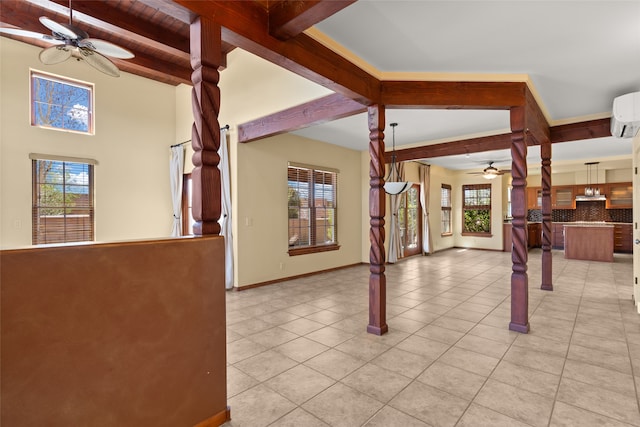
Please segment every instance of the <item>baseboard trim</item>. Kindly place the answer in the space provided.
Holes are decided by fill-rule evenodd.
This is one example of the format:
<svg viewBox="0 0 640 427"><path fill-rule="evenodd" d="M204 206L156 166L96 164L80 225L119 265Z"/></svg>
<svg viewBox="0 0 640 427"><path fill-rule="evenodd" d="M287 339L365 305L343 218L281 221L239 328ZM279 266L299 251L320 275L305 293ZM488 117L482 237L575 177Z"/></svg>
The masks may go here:
<svg viewBox="0 0 640 427"><path fill-rule="evenodd" d="M336 267L328 269L311 272L272 280L253 284L236 287L232 288L236 291L242 291L283 282L296 279L312 276L324 273L331 272L343 269L361 265L368 265L368 263L359 262L361 263L358 263Z"/></svg>
<svg viewBox="0 0 640 427"><path fill-rule="evenodd" d="M226 409L199 423L193 427L218 427L226 422L231 420L231 411L229 406L227 406Z"/></svg>

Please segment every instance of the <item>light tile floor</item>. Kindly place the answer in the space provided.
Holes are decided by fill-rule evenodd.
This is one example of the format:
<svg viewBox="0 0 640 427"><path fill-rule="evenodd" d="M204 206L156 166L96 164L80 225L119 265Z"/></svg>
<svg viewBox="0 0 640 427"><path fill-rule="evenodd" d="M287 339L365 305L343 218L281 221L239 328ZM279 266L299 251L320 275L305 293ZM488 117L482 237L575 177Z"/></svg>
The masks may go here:
<svg viewBox="0 0 640 427"><path fill-rule="evenodd" d="M225 427L406 426L640 426L637 389L640 385L640 319L632 302L632 256L618 255L613 263L565 260L561 251L553 251L553 292L540 290L541 250L529 252L529 302L530 334L509 332L511 255L507 253L452 249L426 257L413 257L387 267L387 314L389 333L381 337L365 333L368 317L368 266L358 266L227 295L228 345L228 393L232 419Z"/></svg>

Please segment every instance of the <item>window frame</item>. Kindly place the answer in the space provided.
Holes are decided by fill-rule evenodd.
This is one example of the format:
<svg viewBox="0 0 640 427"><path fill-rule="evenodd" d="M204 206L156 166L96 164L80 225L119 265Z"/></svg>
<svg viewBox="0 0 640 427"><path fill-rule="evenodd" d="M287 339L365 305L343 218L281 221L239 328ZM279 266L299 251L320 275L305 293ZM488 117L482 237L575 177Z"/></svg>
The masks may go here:
<svg viewBox="0 0 640 427"><path fill-rule="evenodd" d="M29 79L29 96L30 126L45 129L74 133L84 135L95 135L95 85L92 83L48 73L30 68ZM36 104L36 94L34 88L34 78L38 78L65 85L76 87L88 91L87 130L81 130L68 128L63 125L62 127L52 126L37 123Z"/></svg>
<svg viewBox="0 0 640 427"><path fill-rule="evenodd" d="M441 183L441 220L440 224L441 226L441 236L444 237L453 235L452 212L452 185ZM443 219L444 215L448 216L449 231L444 231L443 228L444 223ZM448 206L444 205L443 190L448 190Z"/></svg>
<svg viewBox="0 0 640 427"><path fill-rule="evenodd" d="M462 236L492 237L492 217L491 213L492 207L492 185L488 183L486 184L468 184L462 185ZM481 232L465 231L465 213L467 210L480 211L487 211L489 214L489 220L488 222L489 230L485 232ZM466 202L465 195L466 191L473 191L486 190L489 189L489 201L488 205L467 205ZM480 199L477 195L475 199Z"/></svg>
<svg viewBox="0 0 640 427"><path fill-rule="evenodd" d="M87 159L29 154L32 162L32 213L31 217L32 227L32 245L91 242L95 241L95 177L94 179L96 160ZM62 185L63 202L61 206L42 205L40 198L41 193L40 188L48 182L40 182L39 162L51 162L62 163L62 184L50 184L55 186ZM53 208L63 209L62 220L62 240L54 237L47 238L46 229L42 232L40 227L42 215L40 210ZM68 205L66 200L67 190L69 186L78 187L87 187L87 206ZM67 177L66 170L68 162L86 166L87 184L69 182ZM69 219L71 215L79 215L66 212L69 208L85 211L89 221L82 221L82 230L68 231ZM89 237L80 239L73 237L86 235Z"/></svg>
<svg viewBox="0 0 640 427"><path fill-rule="evenodd" d="M291 245L290 226L289 210L291 207L289 198L287 195L287 232L288 252L289 256L295 256L323 252L338 250L340 246L338 242L338 178L339 172L337 169L298 163L288 162L287 169L287 193L291 187L289 185L291 173L291 169L302 169L307 171L308 175L311 179L308 185L309 199L314 201L313 203L306 202L310 205L306 207L309 211L309 224L316 224L317 218L317 206L315 206L315 180L318 173L325 173L332 174L333 178L333 208L332 206L334 222L332 226L333 230L333 242L318 244L316 240L316 227L309 227L309 245L303 245L297 246Z"/></svg>

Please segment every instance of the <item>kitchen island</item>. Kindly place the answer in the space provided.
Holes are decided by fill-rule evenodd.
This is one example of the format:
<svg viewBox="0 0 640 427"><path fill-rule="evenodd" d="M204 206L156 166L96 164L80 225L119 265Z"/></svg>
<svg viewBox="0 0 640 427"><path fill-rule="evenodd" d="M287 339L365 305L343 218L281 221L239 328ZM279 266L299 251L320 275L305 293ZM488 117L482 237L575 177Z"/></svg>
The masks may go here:
<svg viewBox="0 0 640 427"><path fill-rule="evenodd" d="M610 224L594 222L564 224L564 242L565 258L572 259L613 262L614 244L614 226Z"/></svg>

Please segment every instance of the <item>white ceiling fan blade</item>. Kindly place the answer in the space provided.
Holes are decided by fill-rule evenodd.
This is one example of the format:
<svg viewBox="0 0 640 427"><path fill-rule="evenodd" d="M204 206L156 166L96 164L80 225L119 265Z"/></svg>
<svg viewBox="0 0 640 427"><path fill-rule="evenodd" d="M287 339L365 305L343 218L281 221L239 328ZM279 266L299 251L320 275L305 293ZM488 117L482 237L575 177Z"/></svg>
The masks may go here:
<svg viewBox="0 0 640 427"><path fill-rule="evenodd" d="M44 64L49 65L56 64L65 61L71 57L71 49L66 46L52 46L45 49L40 52L39 57L40 61Z"/></svg>
<svg viewBox="0 0 640 427"><path fill-rule="evenodd" d="M134 54L128 50L112 43L104 40L92 38L88 38L80 41L79 44L82 47L86 47L94 50L103 55L123 59L130 59L134 57Z"/></svg>
<svg viewBox="0 0 640 427"><path fill-rule="evenodd" d="M86 48L80 48L80 53L82 58L90 65L100 71L111 76L116 77L120 76L119 70L115 64L110 60L104 56L90 49Z"/></svg>
<svg viewBox="0 0 640 427"><path fill-rule="evenodd" d="M14 28L8 28L4 27L0 29L0 33L3 33L23 37L29 38L38 39L51 43L59 44L63 44L65 41L55 39L52 36L30 31Z"/></svg>
<svg viewBox="0 0 640 427"><path fill-rule="evenodd" d="M65 26L50 19L43 16L39 18L39 19L42 24L49 29L54 33L59 34L71 40L74 40L79 38L78 34Z"/></svg>

